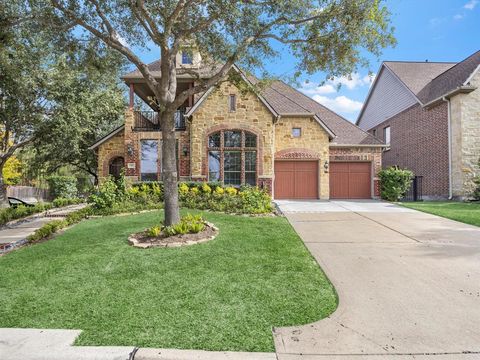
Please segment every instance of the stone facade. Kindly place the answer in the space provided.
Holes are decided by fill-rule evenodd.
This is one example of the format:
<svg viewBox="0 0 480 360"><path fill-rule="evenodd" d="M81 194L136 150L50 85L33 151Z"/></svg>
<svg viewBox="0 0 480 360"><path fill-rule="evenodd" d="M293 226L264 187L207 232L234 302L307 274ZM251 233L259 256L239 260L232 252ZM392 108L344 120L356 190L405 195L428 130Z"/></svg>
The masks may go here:
<svg viewBox="0 0 480 360"><path fill-rule="evenodd" d="M273 152L274 146L273 115L269 110L253 92L243 93L234 85L230 83L223 83L209 95L192 116L190 125L193 130L190 137L191 157L190 161L191 177L195 180L208 180L207 143L208 135L219 130L230 129L247 130L257 135L258 146L257 167L259 183L264 179L271 179L273 175ZM236 111L229 111L228 101L230 95L235 95L237 100Z"/></svg>
<svg viewBox="0 0 480 360"><path fill-rule="evenodd" d="M326 132L315 119L307 117L281 117L275 125L275 160L287 159L292 160L315 160L319 161L319 182L319 198L324 199L329 199L329 178L328 173L322 164L329 159L329 138ZM300 128L300 136L296 137L292 136L292 128Z"/></svg>
<svg viewBox="0 0 480 360"><path fill-rule="evenodd" d="M471 86L477 87L477 89L467 94L460 94L451 98L451 124L452 146L452 187L453 197L462 199L470 197L474 189L473 177L480 175L480 169L478 163L480 159L480 73L479 70L470 82Z"/></svg>
<svg viewBox="0 0 480 360"><path fill-rule="evenodd" d="M187 121L185 130L177 130L179 175L180 180L208 181L208 135L221 130L244 130L257 135L257 185L272 193L275 173L275 160L315 160L319 162L319 189L318 194L321 199L329 199L329 181L328 162L333 159L349 161L373 161L375 174L380 168L382 151L378 148L331 148L328 134L314 118L309 116L281 116L278 120L256 94L239 90L235 85L225 82L209 94ZM125 130L100 145L98 149L99 173L101 177L108 176L109 162L116 156L123 156L125 160L126 177L131 181L140 180L140 142L144 139L159 140L158 166L160 179L161 159L161 143L162 135L160 131L135 131L134 111L127 109L125 116ZM230 111L229 103L229 95L236 95L236 111ZM300 136L293 136L292 128L300 128Z"/></svg>
<svg viewBox="0 0 480 360"><path fill-rule="evenodd" d="M376 136L384 141L384 128L390 126L391 141L390 146L383 154L383 167L396 166L412 170L416 176L423 176L423 196L427 199L447 198L449 190L448 127L448 107L445 101L432 108L423 108L420 104L416 104L369 130L373 134L376 130Z"/></svg>
<svg viewBox="0 0 480 360"><path fill-rule="evenodd" d="M117 134L109 139L100 146L99 145L97 153L98 165L98 169L97 173L99 174L100 180L108 176L109 170L109 166L112 160L118 157L122 157L125 159L124 131L122 131Z"/></svg>
<svg viewBox="0 0 480 360"><path fill-rule="evenodd" d="M334 147L330 147L330 154L329 161L332 162L336 161L371 162L373 185L372 193L374 198L378 198L380 195L380 191L378 174L382 167L382 153L383 149L380 147L342 147L336 146Z"/></svg>

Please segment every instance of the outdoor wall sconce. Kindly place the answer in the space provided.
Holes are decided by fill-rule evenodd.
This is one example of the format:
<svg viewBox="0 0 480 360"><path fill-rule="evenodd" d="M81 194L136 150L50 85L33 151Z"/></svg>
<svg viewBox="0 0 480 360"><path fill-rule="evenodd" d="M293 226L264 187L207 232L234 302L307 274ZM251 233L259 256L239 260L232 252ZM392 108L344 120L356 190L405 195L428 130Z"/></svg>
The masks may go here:
<svg viewBox="0 0 480 360"><path fill-rule="evenodd" d="M329 162L327 161L325 161L324 166L325 172L328 172L329 166Z"/></svg>
<svg viewBox="0 0 480 360"><path fill-rule="evenodd" d="M134 154L134 150L132 144L128 144L127 147L127 152L128 156L132 157Z"/></svg>
<svg viewBox="0 0 480 360"><path fill-rule="evenodd" d="M184 157L188 156L188 149L185 145L182 149L182 152Z"/></svg>

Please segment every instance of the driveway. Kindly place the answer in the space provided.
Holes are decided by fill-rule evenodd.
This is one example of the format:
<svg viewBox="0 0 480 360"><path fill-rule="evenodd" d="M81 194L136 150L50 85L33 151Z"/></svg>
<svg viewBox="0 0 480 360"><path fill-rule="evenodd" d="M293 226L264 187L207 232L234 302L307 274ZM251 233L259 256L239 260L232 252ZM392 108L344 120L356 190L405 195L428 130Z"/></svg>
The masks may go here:
<svg viewBox="0 0 480 360"><path fill-rule="evenodd" d="M339 308L329 317L309 325L273 329L278 359L384 359L480 359L480 228L382 202L368 201L352 201L308 202L278 201L279 206L336 288L339 296Z"/></svg>

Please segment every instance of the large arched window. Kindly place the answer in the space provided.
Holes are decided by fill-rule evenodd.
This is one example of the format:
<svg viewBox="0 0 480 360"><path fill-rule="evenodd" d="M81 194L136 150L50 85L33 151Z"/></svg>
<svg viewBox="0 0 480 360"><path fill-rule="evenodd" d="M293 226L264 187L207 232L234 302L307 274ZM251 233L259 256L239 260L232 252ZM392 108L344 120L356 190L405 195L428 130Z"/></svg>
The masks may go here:
<svg viewBox="0 0 480 360"><path fill-rule="evenodd" d="M256 185L257 175L257 136L250 132L242 130L222 130L211 134L208 138L208 154L209 176L209 181L222 181L226 184L235 185L247 184Z"/></svg>

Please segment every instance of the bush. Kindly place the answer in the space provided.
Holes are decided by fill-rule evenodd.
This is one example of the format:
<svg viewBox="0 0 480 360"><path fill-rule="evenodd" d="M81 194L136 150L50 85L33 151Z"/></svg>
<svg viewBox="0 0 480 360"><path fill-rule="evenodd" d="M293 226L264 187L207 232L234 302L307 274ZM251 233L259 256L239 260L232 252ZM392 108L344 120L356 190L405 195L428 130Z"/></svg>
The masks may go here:
<svg viewBox="0 0 480 360"><path fill-rule="evenodd" d="M474 177L473 181L475 185L475 188L472 194L473 199L479 201L480 201L480 175L478 175ZM478 166L480 169L480 160L479 158Z"/></svg>
<svg viewBox="0 0 480 360"><path fill-rule="evenodd" d="M179 223L169 226L163 227L163 231L166 236L170 236L182 234L197 233L205 229L205 222L201 215L195 215L187 214L186 216L182 217ZM149 229L152 230L153 228Z"/></svg>
<svg viewBox="0 0 480 360"><path fill-rule="evenodd" d="M53 207L52 204L46 203L40 203L33 206L24 206L22 205L15 208L8 208L0 210L0 225L3 225L11 221L29 216L38 213L51 209Z"/></svg>
<svg viewBox="0 0 480 360"><path fill-rule="evenodd" d="M111 207L115 204L124 201L126 198L126 190L124 186L124 182L121 180L116 180L112 177L110 177L103 182L95 193L89 196L88 201L96 209L106 209Z"/></svg>
<svg viewBox="0 0 480 360"><path fill-rule="evenodd" d="M84 202L84 200L80 198L73 198L69 199L65 198L57 198L53 200L52 203L54 207L62 207L70 205L80 204L80 203Z"/></svg>
<svg viewBox="0 0 480 360"><path fill-rule="evenodd" d="M49 184L50 196L53 198L64 198L69 199L77 197L77 181L75 177L67 176L60 176L54 175L56 176L51 176L47 178L48 186Z"/></svg>
<svg viewBox="0 0 480 360"><path fill-rule="evenodd" d="M397 201L401 199L409 189L411 185L413 177L413 172L409 170L405 169L401 169L397 167L389 167L379 172L380 184L381 198L390 201Z"/></svg>

